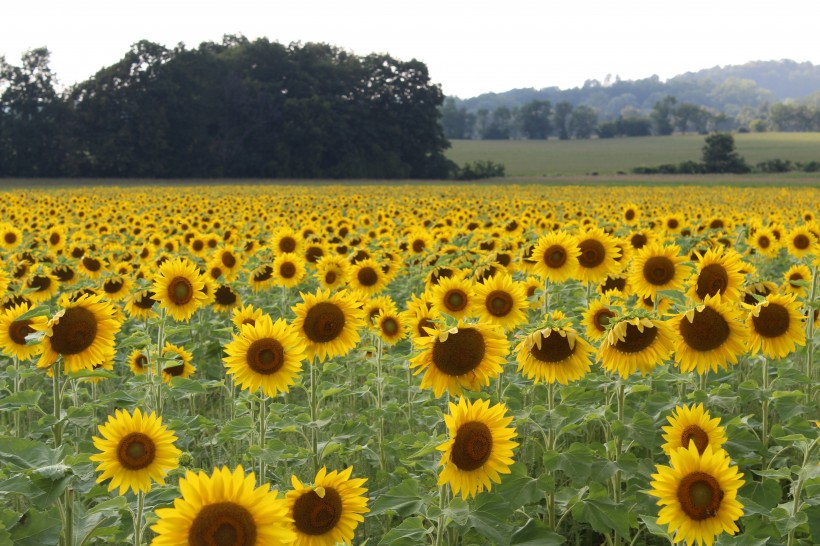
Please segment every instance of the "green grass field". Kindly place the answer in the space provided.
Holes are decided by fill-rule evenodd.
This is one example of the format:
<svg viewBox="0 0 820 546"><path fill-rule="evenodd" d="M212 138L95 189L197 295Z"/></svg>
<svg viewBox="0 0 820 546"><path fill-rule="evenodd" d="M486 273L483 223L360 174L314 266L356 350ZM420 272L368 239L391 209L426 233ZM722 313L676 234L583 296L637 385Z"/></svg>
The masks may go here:
<svg viewBox="0 0 820 546"><path fill-rule="evenodd" d="M560 140L534 141L522 140L508 141L454 140L446 155L459 165L478 160L491 160L505 165L507 177L534 177L564 175L576 176L597 173L604 175L616 174L620 171L628 173L636 166L653 166L666 163L677 163L687 160L700 160L705 137L701 135L676 135L668 137L648 137L558 141ZM735 134L736 149L752 165L765 160L777 158L803 162L820 161L820 133L760 133L756 134Z"/></svg>

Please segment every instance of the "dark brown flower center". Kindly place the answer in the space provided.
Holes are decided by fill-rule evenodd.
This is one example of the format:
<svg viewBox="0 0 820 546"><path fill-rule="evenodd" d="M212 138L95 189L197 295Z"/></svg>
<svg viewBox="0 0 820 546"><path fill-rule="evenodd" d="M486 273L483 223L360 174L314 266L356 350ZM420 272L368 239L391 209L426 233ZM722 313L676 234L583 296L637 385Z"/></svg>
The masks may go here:
<svg viewBox="0 0 820 546"><path fill-rule="evenodd" d="M92 345L96 337L98 326L96 317L93 312L83 307L73 307L66 310L63 316L59 318L59 322L52 327L51 345L54 351L62 355L72 355L80 353Z"/></svg>
<svg viewBox="0 0 820 546"><path fill-rule="evenodd" d="M371 267L362 267L357 273L357 278L359 282L362 286L368 287L373 286L378 282L379 278L378 273Z"/></svg>
<svg viewBox="0 0 820 546"><path fill-rule="evenodd" d="M280 276L285 279L290 279L294 277L297 271L296 265L294 263L286 261L280 265L279 272Z"/></svg>
<svg viewBox="0 0 820 546"><path fill-rule="evenodd" d="M645 280L649 283L656 286L662 286L667 284L673 280L675 275L675 265L673 261L664 256L653 256L646 260L643 269L643 275Z"/></svg>
<svg viewBox="0 0 820 546"><path fill-rule="evenodd" d="M441 341L437 338L434 342L432 353L432 362L442 373L453 376L459 376L474 370L479 366L485 354L485 343L483 335L477 330L469 327L460 329L455 333L450 333L445 341Z"/></svg>
<svg viewBox="0 0 820 546"><path fill-rule="evenodd" d="M700 454L703 454L706 448L709 444L709 438L707 433L703 429L696 425L690 425L685 428L681 434L681 446L689 448L690 441L694 442L697 449Z"/></svg>
<svg viewBox="0 0 820 546"><path fill-rule="evenodd" d="M315 491L306 492L296 499L293 506L293 517L296 528L302 533L315 536L324 534L333 530L341 518L343 509L342 499L339 494L334 488L326 487L324 491L324 497L320 497Z"/></svg>
<svg viewBox="0 0 820 546"><path fill-rule="evenodd" d="M200 509L191 525L188 535L188 545L193 546L254 546L257 542L257 525L248 509L236 503L227 501L206 505Z"/></svg>
<svg viewBox="0 0 820 546"><path fill-rule="evenodd" d="M55 245L59 244L60 240L61 242L61 237L59 233L54 232L50 235L49 239L49 243L54 246Z"/></svg>
<svg viewBox="0 0 820 546"><path fill-rule="evenodd" d="M477 421L472 421L462 424L457 430L452 447L450 459L460 470L467 471L475 470L483 466L492 455L493 440L492 433L485 423Z"/></svg>
<svg viewBox="0 0 820 546"><path fill-rule="evenodd" d="M310 263L316 263L324 254L323 248L316 246L311 246L306 250L305 255L306 261Z"/></svg>
<svg viewBox="0 0 820 546"><path fill-rule="evenodd" d="M229 306L234 305L237 301L237 294L228 286L224 285L220 285L215 292L215 300L217 304L225 306Z"/></svg>
<svg viewBox="0 0 820 546"><path fill-rule="evenodd" d="M807 279L804 279L802 274L798 272L795 272L790 275L788 280L791 287L798 289L800 288L800 285L796 284L790 281L803 281Z"/></svg>
<svg viewBox="0 0 820 546"><path fill-rule="evenodd" d="M416 327L417 333L419 337L425 337L429 336L429 335L425 328L429 328L431 329L435 328L435 323L427 317L424 317L419 320Z"/></svg>
<svg viewBox="0 0 820 546"><path fill-rule="evenodd" d="M197 239L193 241L192 245L192 249L196 252L200 252L204 249L205 245L204 241L200 240L201 239Z"/></svg>
<svg viewBox="0 0 820 546"><path fill-rule="evenodd" d="M437 285L442 278L451 278L453 274L453 270L449 268L445 267L441 267L431 273L430 277L431 283Z"/></svg>
<svg viewBox="0 0 820 546"><path fill-rule="evenodd" d="M174 305L184 305L190 302L194 296L194 291L192 282L184 277L175 277L169 282L167 292L169 298Z"/></svg>
<svg viewBox="0 0 820 546"><path fill-rule="evenodd" d="M420 239L415 239L412 243L412 248L413 252L417 254L422 252L425 250L426 246L424 240Z"/></svg>
<svg viewBox="0 0 820 546"><path fill-rule="evenodd" d="M221 261L224 266L229 269L233 268L236 264L236 259L230 251L224 251L221 256Z"/></svg>
<svg viewBox="0 0 820 546"><path fill-rule="evenodd" d="M278 246L281 252L285 253L289 253L293 252L296 248L297 244L295 239L289 236L280 238Z"/></svg>
<svg viewBox="0 0 820 546"><path fill-rule="evenodd" d="M25 337L35 331L29 325L33 322L30 320L18 320L12 322L9 326L9 336L14 343L18 345L26 345Z"/></svg>
<svg viewBox="0 0 820 546"><path fill-rule="evenodd" d="M636 233L631 236L630 241L631 246L636 249L640 249L644 247L647 243L648 239L646 235L642 233Z"/></svg>
<svg viewBox="0 0 820 546"><path fill-rule="evenodd" d="M597 330L604 332L611 319L617 315L614 312L607 308L603 308L595 312L593 316L593 322Z"/></svg>
<svg viewBox="0 0 820 546"><path fill-rule="evenodd" d="M618 351L624 353L637 353L642 351L651 345L654 341L658 334L658 329L655 327L648 327L644 326L642 333L638 328L638 326L631 323L627 325L624 339L616 342L614 348Z"/></svg>
<svg viewBox="0 0 820 546"><path fill-rule="evenodd" d="M140 470L146 468L153 462L156 452L156 448L152 439L148 436L139 432L132 432L120 440L117 449L117 458L121 466L128 470Z"/></svg>
<svg viewBox="0 0 820 546"><path fill-rule="evenodd" d="M721 346L730 337L730 326L721 313L706 305L702 311L695 311L692 323L685 316L681 319L679 328L681 336L687 345L696 351L710 351Z"/></svg>
<svg viewBox="0 0 820 546"><path fill-rule="evenodd" d="M512 311L514 303L513 298L508 292L501 290L495 290L490 292L485 299L485 307L490 314L496 317L505 317Z"/></svg>
<svg viewBox="0 0 820 546"><path fill-rule="evenodd" d="M606 249L600 241L593 239L587 239L580 242L578 246L581 251L579 258L579 264L585 268L594 268L604 262L606 254Z"/></svg>
<svg viewBox="0 0 820 546"><path fill-rule="evenodd" d="M106 293L111 294L115 294L121 290L124 284L124 280L117 278L113 279L109 279L103 283L103 288Z"/></svg>
<svg viewBox="0 0 820 546"><path fill-rule="evenodd" d="M771 242L768 236L764 235L760 235L757 240L758 244L761 248L766 249L771 245Z"/></svg>
<svg viewBox="0 0 820 546"><path fill-rule="evenodd" d="M141 370L145 368L148 364L148 357L143 354L139 354L135 359L135 363L137 368Z"/></svg>
<svg viewBox="0 0 820 546"><path fill-rule="evenodd" d="M345 317L344 313L336 304L329 302L319 302L310 308L305 317L303 329L306 335L311 341L321 343L329 342L337 338L342 332L345 325Z"/></svg>
<svg viewBox="0 0 820 546"><path fill-rule="evenodd" d="M669 229L676 229L679 227L679 223L677 219L673 218L667 220L666 224Z"/></svg>
<svg viewBox="0 0 820 546"><path fill-rule="evenodd" d="M139 308L144 310L148 310L152 308L155 302L154 297L154 292L149 290L145 290L135 297L133 301L134 305Z"/></svg>
<svg viewBox="0 0 820 546"><path fill-rule="evenodd" d="M796 249L800 250L804 250L810 247L811 241L807 235L803 234L797 234L793 239L793 244Z"/></svg>
<svg viewBox="0 0 820 546"><path fill-rule="evenodd" d="M455 312L459 312L465 309L468 304L468 295L462 290L457 287L446 292L443 299L443 304L448 311Z"/></svg>
<svg viewBox="0 0 820 546"><path fill-rule="evenodd" d="M273 273L273 268L268 265L264 265L259 268L254 272L253 276L253 280L257 282L263 282L270 279Z"/></svg>
<svg viewBox="0 0 820 546"><path fill-rule="evenodd" d="M391 317L388 317L383 320L381 324L381 328L384 333L389 336L396 334L399 330L399 325L395 319Z"/></svg>
<svg viewBox="0 0 820 546"><path fill-rule="evenodd" d="M285 359L284 348L278 340L271 338L263 338L255 341L250 345L247 351L247 365L255 372L264 375L269 375L275 373L283 366Z"/></svg>
<svg viewBox="0 0 820 546"><path fill-rule="evenodd" d="M325 283L329 285L331 285L336 281L337 277L337 273L334 271L328 271L325 275Z"/></svg>
<svg viewBox="0 0 820 546"><path fill-rule="evenodd" d="M183 375L185 370L185 364L181 356L177 355L173 358L180 363L170 366L166 366L163 370L163 372L173 377L179 377Z"/></svg>
<svg viewBox="0 0 820 546"><path fill-rule="evenodd" d="M74 270L67 266L61 266L54 269L54 273L60 282L64 282L69 281L74 278Z"/></svg>
<svg viewBox="0 0 820 546"><path fill-rule="evenodd" d="M625 220L630 221L634 219L636 215L636 212L632 209L627 209L625 213Z"/></svg>
<svg viewBox="0 0 820 546"><path fill-rule="evenodd" d="M536 343L530 348L530 352L538 361L549 363L555 363L563 361L572 355L574 351L570 346L567 337L560 335L557 331L553 331L548 337L544 337L541 332L537 332L535 335L541 336L541 344L540 349Z"/></svg>
<svg viewBox="0 0 820 546"><path fill-rule="evenodd" d="M788 310L784 306L770 301L769 305L761 306L758 316L752 316L752 321L756 332L763 337L774 338L781 336L788 331L790 323L790 318Z"/></svg>
<svg viewBox="0 0 820 546"><path fill-rule="evenodd" d="M566 249L560 245L552 245L546 249L543 255L543 260L545 264L548 267L555 269L561 268L566 263L568 256Z"/></svg>
<svg viewBox="0 0 820 546"><path fill-rule="evenodd" d="M702 301L707 295L712 296L725 291L728 285L729 279L726 269L721 265L717 263L707 265L703 268L698 276L696 284L696 294Z"/></svg>
<svg viewBox="0 0 820 546"><path fill-rule="evenodd" d="M88 257L83 257L82 262L83 266L90 272L96 272L100 270L102 265L100 261L94 258Z"/></svg>
<svg viewBox="0 0 820 546"><path fill-rule="evenodd" d="M677 495L682 510L693 520L700 521L716 516L724 495L717 480L712 476L703 472L694 472L683 477L678 486Z"/></svg>
<svg viewBox="0 0 820 546"><path fill-rule="evenodd" d="M14 244L17 240L17 235L13 232L6 232L4 236L4 239L7 244Z"/></svg>
<svg viewBox="0 0 820 546"><path fill-rule="evenodd" d="M601 285L601 289L603 293L615 290L623 291L626 286L626 278L622 277L607 277L603 284Z"/></svg>

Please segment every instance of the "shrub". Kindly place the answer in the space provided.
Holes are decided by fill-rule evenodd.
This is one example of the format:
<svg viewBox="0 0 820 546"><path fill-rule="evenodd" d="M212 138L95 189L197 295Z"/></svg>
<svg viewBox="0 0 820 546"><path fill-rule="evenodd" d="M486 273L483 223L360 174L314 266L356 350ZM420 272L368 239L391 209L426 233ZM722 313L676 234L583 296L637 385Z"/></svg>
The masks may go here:
<svg viewBox="0 0 820 546"><path fill-rule="evenodd" d="M774 159L770 159L756 164L757 169L763 172L774 173L782 173L794 170L795 166L790 160Z"/></svg>
<svg viewBox="0 0 820 546"><path fill-rule="evenodd" d="M474 180L501 177L505 177L505 165L487 160L479 160L471 163L467 163L456 172L455 178L459 180Z"/></svg>

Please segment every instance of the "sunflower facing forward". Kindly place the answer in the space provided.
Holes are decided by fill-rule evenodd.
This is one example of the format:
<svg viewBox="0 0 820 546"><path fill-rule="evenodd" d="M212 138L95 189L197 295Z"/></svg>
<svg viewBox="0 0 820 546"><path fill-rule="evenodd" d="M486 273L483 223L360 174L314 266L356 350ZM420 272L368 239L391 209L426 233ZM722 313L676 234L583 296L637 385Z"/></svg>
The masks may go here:
<svg viewBox="0 0 820 546"><path fill-rule="evenodd" d="M628 282L638 296L643 297L648 296L655 299L659 290L677 290L682 289L686 274L686 269L680 264L688 259L680 254L680 248L674 244L665 246L659 243L650 243L638 251L632 261L628 277Z"/></svg>
<svg viewBox="0 0 820 546"><path fill-rule="evenodd" d="M475 285L475 294L473 315L477 315L483 322L500 326L506 331L511 331L527 319L526 313L528 305L523 284L512 280L511 276L506 273L500 273Z"/></svg>
<svg viewBox="0 0 820 546"><path fill-rule="evenodd" d="M494 328L481 324L460 324L450 329L431 330L430 335L415 338L414 343L422 352L410 360L410 368L416 368L414 375L424 372L420 388L432 388L436 397L440 397L446 390L451 396L460 395L462 388L475 391L489 384L490 380L501 373L509 345L504 335Z"/></svg>
<svg viewBox="0 0 820 546"><path fill-rule="evenodd" d="M512 440L517 434L515 428L509 426L513 416L506 416L507 407L502 403L491 406L489 400L478 400L471 402L462 397L457 404L449 403L450 414L443 416L448 430L449 439L436 448L443 453L440 464L443 468L439 476L438 485L449 484L454 495L461 493L462 498L475 497L478 493L491 490L492 483L501 483L500 474L509 474L513 459L513 449L520 444Z"/></svg>
<svg viewBox="0 0 820 546"><path fill-rule="evenodd" d="M327 359L347 354L360 340L359 330L364 327L364 322L355 297L344 290L331 295L329 291L319 290L315 295L299 293L304 301L292 308L296 316L292 327L304 338L308 359L322 362Z"/></svg>
<svg viewBox="0 0 820 546"><path fill-rule="evenodd" d="M721 246L719 250L709 249L697 260L696 271L689 280L690 286L687 296L698 301L703 301L707 295L721 294L723 301L738 301L744 281L742 270L744 265L739 254L733 250L724 250Z"/></svg>
<svg viewBox="0 0 820 546"><path fill-rule="evenodd" d="M98 427L100 437L92 437L93 443L100 452L89 457L90 461L98 462L97 471L103 472L96 480L98 484L110 478L108 489L110 492L119 486L119 494L123 495L130 488L135 494L139 491L146 493L150 491L152 481L163 485L165 476L171 470L177 468L180 451L172 444L177 438L162 422L162 418L153 413L144 415L138 407L133 414L117 409L114 416L109 416L107 423Z"/></svg>
<svg viewBox="0 0 820 546"><path fill-rule="evenodd" d="M670 454L671 466L657 465L657 474L652 475L650 495L659 498L657 505L661 506L657 523L668 526L669 533L675 533L674 542L685 540L688 545L711 546L717 536L724 532L734 535L739 529L735 522L743 515L743 507L737 500L737 491L745 483L736 466L730 466L730 460L725 451L707 447L701 455L694 441L687 447L679 447Z"/></svg>
<svg viewBox="0 0 820 546"><path fill-rule="evenodd" d="M800 304L796 299L795 295L787 295L769 294L764 301L760 302L753 306L747 306L750 310L746 320L746 324L750 332L750 341L749 350L752 355L761 352L769 358L783 358L795 350L797 345L805 346L805 338L804 317L800 312Z"/></svg>
<svg viewBox="0 0 820 546"><path fill-rule="evenodd" d="M293 544L295 535L291 528L292 522L284 499L278 499L278 491L271 489L267 483L255 488L256 479L253 472L245 476L243 467L238 465L233 472L225 466L214 470L210 476L203 472L195 473L189 470L180 481L181 498L175 499L173 508L161 508L156 510L157 522L151 528L156 534L151 546L210 545L274 546Z"/></svg>
<svg viewBox="0 0 820 546"><path fill-rule="evenodd" d="M0 313L0 350L8 356L16 357L19 361L25 361L39 354L42 350L42 344L27 344L26 337L36 331L35 325L44 325L47 321L46 317L38 316L21 319L20 318L31 310L31 304L23 303Z"/></svg>
<svg viewBox="0 0 820 546"><path fill-rule="evenodd" d="M573 276L578 265L578 257L580 253L577 241L572 235L562 231L558 231L541 237L532 252L531 258L533 271L546 281L553 283L562 283Z"/></svg>
<svg viewBox="0 0 820 546"><path fill-rule="evenodd" d="M208 300L208 296L203 291L204 283L196 266L185 258L178 258L174 260L167 260L159 267L159 273L154 280L153 290L154 294L153 298L159 302L161 308L166 309L173 319L179 321L188 321L196 310Z"/></svg>
<svg viewBox="0 0 820 546"><path fill-rule="evenodd" d="M304 359L304 344L295 331L280 317L275 323L270 320L261 320L252 325L242 326L240 334L234 336L232 341L224 348L228 356L224 360L228 374L234 375L236 383L242 388L254 392L260 388L266 396L274 397L278 392L287 392L302 368L301 363Z"/></svg>
<svg viewBox="0 0 820 546"><path fill-rule="evenodd" d="M351 478L353 468L349 467L342 472L334 471L328 473L325 466L316 475L313 485L303 484L296 476L292 476L291 481L294 489L286 494L286 499L289 516L293 521L292 528L296 535L295 546L332 546L339 543L351 544L358 524L364 521L363 514L369 512L367 505L366 488L362 487L367 480L366 478Z"/></svg>
<svg viewBox="0 0 820 546"><path fill-rule="evenodd" d="M663 437L666 443L661 447L668 456L680 447L688 447L692 441L701 455L708 446L714 451L720 450L727 439L725 430L720 424L720 418L712 418L708 411L704 409L703 404L688 406L677 406L671 416L666 416L670 426L661 427L664 432Z"/></svg>

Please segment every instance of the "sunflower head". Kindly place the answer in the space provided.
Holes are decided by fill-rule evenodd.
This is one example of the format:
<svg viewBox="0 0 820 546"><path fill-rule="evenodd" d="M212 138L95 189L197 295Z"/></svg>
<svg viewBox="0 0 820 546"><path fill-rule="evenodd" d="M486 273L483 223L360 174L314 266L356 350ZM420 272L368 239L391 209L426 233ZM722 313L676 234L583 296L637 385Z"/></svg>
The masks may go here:
<svg viewBox="0 0 820 546"><path fill-rule="evenodd" d="M633 311L632 313L612 319L607 328L607 332L598 351L598 358L607 371L616 372L624 379L636 371L640 371L642 376L651 371L671 355L673 347L671 330L665 323L651 317L647 312Z"/></svg>
<svg viewBox="0 0 820 546"><path fill-rule="evenodd" d="M481 321L499 326L506 331L510 331L527 320L526 312L528 305L524 286L520 283L512 280L511 276L506 273L500 273L476 285L474 289L475 295L472 314L478 316Z"/></svg>
<svg viewBox="0 0 820 546"><path fill-rule="evenodd" d="M515 349L518 369L526 377L538 382L567 384L572 381L576 381L589 371L591 363L590 355L594 351L590 344L576 333L574 329L567 325L563 326L546 327L535 331L524 337Z"/></svg>
<svg viewBox="0 0 820 546"><path fill-rule="evenodd" d="M0 350L8 356L16 357L19 361L26 361L42 352L43 347L42 343L31 344L27 343L26 337L34 333L47 322L47 318L43 316L21 318L29 312L32 307L30 303L23 303L4 310L0 316Z"/></svg>
<svg viewBox="0 0 820 546"><path fill-rule="evenodd" d="M430 294L430 300L432 301L433 307L438 313L445 314L456 319L461 319L467 317L474 310L473 302L476 298L474 284L470 279L451 277L452 278L441 279L438 284L431 289Z"/></svg>
<svg viewBox="0 0 820 546"><path fill-rule="evenodd" d="M327 359L346 354L360 341L359 330L365 325L360 306L354 295L344 290L331 295L329 291L320 290L315 294L299 293L304 301L292 308L296 316L293 326L305 342L307 355L310 360L316 358L321 362Z"/></svg>
<svg viewBox="0 0 820 546"><path fill-rule="evenodd" d="M557 231L548 234L540 239L533 250L530 258L533 263L533 271L542 278L552 283L561 283L572 277L577 269L580 252L577 240L571 235L563 231Z"/></svg>
<svg viewBox="0 0 820 546"><path fill-rule="evenodd" d="M166 309L173 319L179 321L188 321L195 311L207 302L210 296L203 291L205 283L198 269L192 262L180 257L173 260L167 260L160 266L158 274L155 278L153 287L154 299L158 301L161 308Z"/></svg>
<svg viewBox="0 0 820 546"><path fill-rule="evenodd" d="M663 437L666 443L661 447L668 456L680 447L689 447L690 442L694 444L700 454L703 454L707 447L711 447L713 451L720 450L727 439L725 430L720 424L720 418L712 418L708 411L704 410L703 404L688 406L677 406L671 416L666 416L670 426L662 427L664 432Z"/></svg>
<svg viewBox="0 0 820 546"><path fill-rule="evenodd" d="M805 345L805 331L804 324L805 318L800 311L800 304L796 299L796 295L776 294L769 294L765 299L753 306L745 305L749 310L746 322L750 335L749 351L752 355L761 352L769 358L783 358L795 350L797 345Z"/></svg>
<svg viewBox="0 0 820 546"><path fill-rule="evenodd" d="M651 243L639 250L634 257L629 272L628 281L634 292L641 297L649 296L655 298L659 290L679 290L683 285L686 275L686 269L681 265L687 258L681 255L679 246L673 245L664 246L658 243Z"/></svg>

